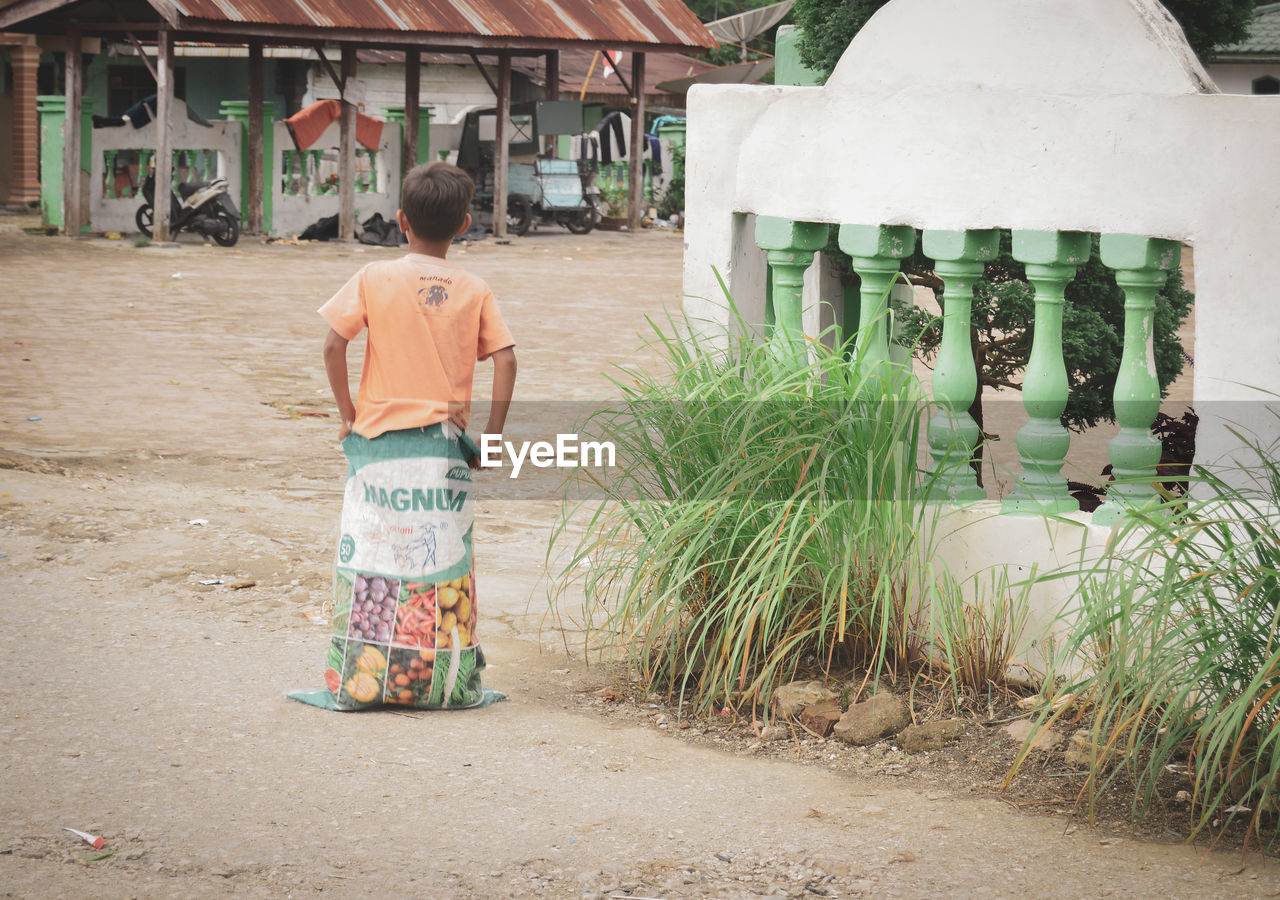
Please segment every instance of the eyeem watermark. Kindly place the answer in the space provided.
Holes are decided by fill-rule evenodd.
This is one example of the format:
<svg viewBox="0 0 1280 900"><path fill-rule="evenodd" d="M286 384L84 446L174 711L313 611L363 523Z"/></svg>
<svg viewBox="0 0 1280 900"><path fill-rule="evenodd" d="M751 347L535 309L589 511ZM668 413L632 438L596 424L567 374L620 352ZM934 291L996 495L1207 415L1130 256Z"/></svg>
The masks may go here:
<svg viewBox="0 0 1280 900"><path fill-rule="evenodd" d="M503 452L511 462L511 472L508 478L516 478L526 461L537 468L613 467L615 463L615 445L609 441L578 441L577 433L558 433L554 444L548 441L522 442L518 444L501 440L501 435L483 434L480 441L481 465L485 467L502 467Z"/></svg>

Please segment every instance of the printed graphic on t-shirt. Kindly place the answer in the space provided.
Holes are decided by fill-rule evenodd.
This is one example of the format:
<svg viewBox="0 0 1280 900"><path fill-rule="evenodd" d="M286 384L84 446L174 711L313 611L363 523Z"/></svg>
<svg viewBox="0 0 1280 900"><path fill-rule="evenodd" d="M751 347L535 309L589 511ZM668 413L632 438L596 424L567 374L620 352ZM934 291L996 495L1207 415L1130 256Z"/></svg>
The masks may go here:
<svg viewBox="0 0 1280 900"><path fill-rule="evenodd" d="M452 279L443 276L433 275L419 276L420 287L417 293L419 306L424 312L429 309L437 309L447 302L449 296L447 287L452 285Z"/></svg>

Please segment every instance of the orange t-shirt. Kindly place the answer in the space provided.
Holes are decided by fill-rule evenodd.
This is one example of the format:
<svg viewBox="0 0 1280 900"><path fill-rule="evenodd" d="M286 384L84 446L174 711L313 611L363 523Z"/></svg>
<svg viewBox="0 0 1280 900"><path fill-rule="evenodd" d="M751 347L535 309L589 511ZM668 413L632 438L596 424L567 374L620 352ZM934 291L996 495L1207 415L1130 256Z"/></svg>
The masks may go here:
<svg viewBox="0 0 1280 900"><path fill-rule="evenodd" d="M350 341L366 326L369 331L360 382L353 431L369 439L387 431L427 426L449 419L449 404L462 404L465 416L469 414L475 363L515 343L499 313L494 296L484 281L440 258L411 253L401 259L373 262L364 267L318 310L337 334Z"/></svg>

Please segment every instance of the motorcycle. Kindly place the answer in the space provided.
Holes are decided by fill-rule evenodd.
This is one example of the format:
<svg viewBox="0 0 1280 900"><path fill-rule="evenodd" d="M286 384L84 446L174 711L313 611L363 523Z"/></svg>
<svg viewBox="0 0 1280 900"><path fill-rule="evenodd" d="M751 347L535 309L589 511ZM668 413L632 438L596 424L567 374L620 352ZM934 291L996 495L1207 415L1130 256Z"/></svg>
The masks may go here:
<svg viewBox="0 0 1280 900"><path fill-rule="evenodd" d="M211 238L221 246L230 247L237 243L240 231L240 215L228 192L226 178L217 178L209 182L179 182L177 196L170 191L170 233L175 237L182 230L197 232ZM137 211L135 218L139 231L149 238L153 236L155 185L154 171L149 171L142 190L145 202Z"/></svg>

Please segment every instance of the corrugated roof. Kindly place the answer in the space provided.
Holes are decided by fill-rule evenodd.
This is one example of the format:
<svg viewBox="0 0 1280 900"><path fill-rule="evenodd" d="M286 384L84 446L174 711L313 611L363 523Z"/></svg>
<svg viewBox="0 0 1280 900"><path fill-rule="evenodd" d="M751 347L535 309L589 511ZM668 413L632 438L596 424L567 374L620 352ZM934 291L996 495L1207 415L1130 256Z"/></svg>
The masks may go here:
<svg viewBox="0 0 1280 900"><path fill-rule="evenodd" d="M1280 3L1270 3L1255 7L1253 20L1249 37L1244 41L1218 48L1216 52L1219 58L1242 55L1256 56L1261 55L1280 55Z"/></svg>
<svg viewBox="0 0 1280 900"><path fill-rule="evenodd" d="M689 47L715 47L715 40L681 0L172 0L187 28L198 30L200 23L322 28L350 31L401 32L425 35L566 41L608 42Z"/></svg>

